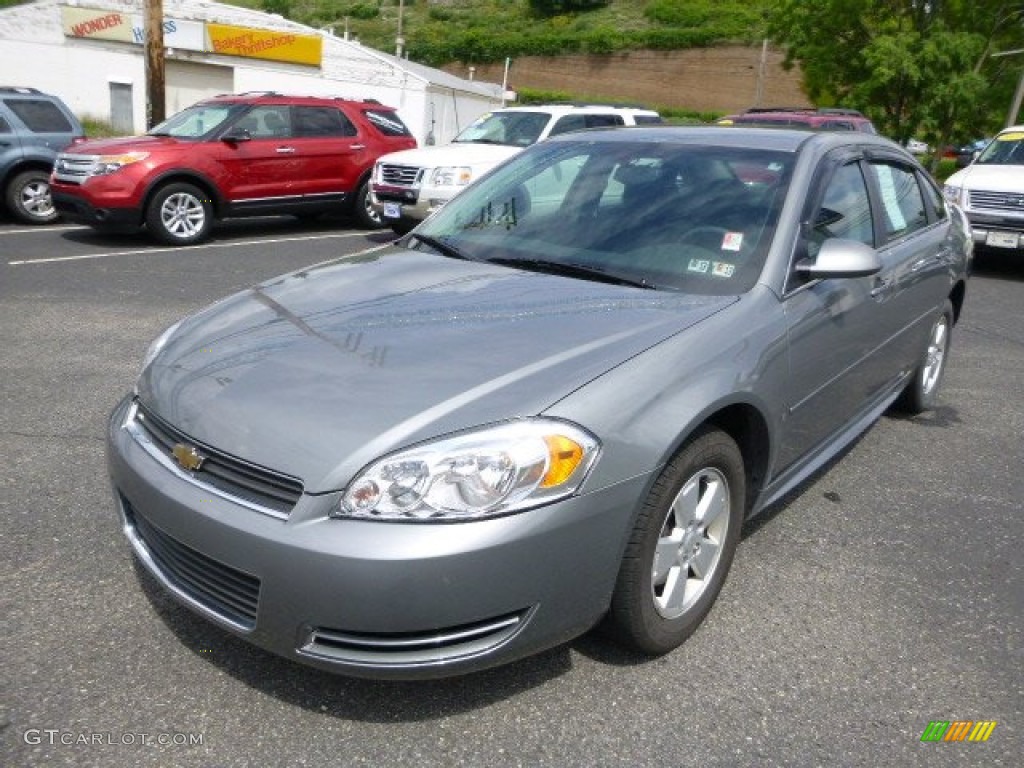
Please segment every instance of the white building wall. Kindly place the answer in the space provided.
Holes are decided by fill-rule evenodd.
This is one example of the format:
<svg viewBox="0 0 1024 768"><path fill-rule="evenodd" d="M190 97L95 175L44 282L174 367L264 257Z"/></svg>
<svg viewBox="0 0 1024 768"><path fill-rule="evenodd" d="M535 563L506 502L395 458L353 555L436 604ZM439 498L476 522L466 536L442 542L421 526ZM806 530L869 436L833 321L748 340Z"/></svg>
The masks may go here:
<svg viewBox="0 0 1024 768"><path fill-rule="evenodd" d="M462 80L442 71L423 67L324 33L322 65L315 67L191 51L169 50L166 82L168 115L185 106L178 102L223 92L225 67L233 72L233 87L226 89L237 92L267 90L293 94L338 96L355 99L370 98L395 107L421 145L432 131L435 143L446 143L474 118L499 105L496 86ZM0 84L29 86L60 96L76 114L110 120L110 82L131 84L135 132L146 129L145 66L143 46L125 43L64 37L59 0L41 0L33 3L0 10ZM201 0L164 0L164 17L314 34L317 30L249 9ZM106 9L123 13L141 13L144 0L82 0L63 4ZM204 94L200 80L203 63L219 66L210 72L209 92ZM182 81L176 89L174 62L184 62L177 70Z"/></svg>

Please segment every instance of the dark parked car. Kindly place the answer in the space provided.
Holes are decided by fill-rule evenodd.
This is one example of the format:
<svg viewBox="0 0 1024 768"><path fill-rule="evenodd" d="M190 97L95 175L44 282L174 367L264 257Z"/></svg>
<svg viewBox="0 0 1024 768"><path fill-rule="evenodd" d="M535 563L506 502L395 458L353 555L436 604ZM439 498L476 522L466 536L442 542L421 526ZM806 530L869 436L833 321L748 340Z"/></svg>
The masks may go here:
<svg viewBox="0 0 1024 768"><path fill-rule="evenodd" d="M49 181L53 164L58 152L84 136L82 125L75 116L59 98L34 88L5 86L0 88L0 187L7 210L19 221L30 224L47 224L56 220L59 216L52 203Z"/></svg>
<svg viewBox="0 0 1024 768"><path fill-rule="evenodd" d="M216 97L194 105L154 127L144 136L88 141L57 157L51 182L55 207L70 220L100 229L134 231L144 226L153 237L173 245L193 244L208 237L215 218L286 214L308 217L330 212L352 212L362 225L372 228L384 226L369 202L369 177L376 159L382 154L416 146L416 142L393 108L374 102L294 96L260 92Z"/></svg>
<svg viewBox="0 0 1024 768"><path fill-rule="evenodd" d="M374 677L431 677L494 666L565 641L603 621L622 642L645 655L669 653L697 628L720 592L746 520L776 502L840 452L891 405L919 413L934 402L965 293L971 242L965 219L904 148L869 134L734 128L631 128L561 135L531 147L469 187L397 244L264 282L182 320L154 341L134 391L115 409L108 428L109 469L125 533L140 561L173 596L211 621L277 654L336 672Z"/></svg>

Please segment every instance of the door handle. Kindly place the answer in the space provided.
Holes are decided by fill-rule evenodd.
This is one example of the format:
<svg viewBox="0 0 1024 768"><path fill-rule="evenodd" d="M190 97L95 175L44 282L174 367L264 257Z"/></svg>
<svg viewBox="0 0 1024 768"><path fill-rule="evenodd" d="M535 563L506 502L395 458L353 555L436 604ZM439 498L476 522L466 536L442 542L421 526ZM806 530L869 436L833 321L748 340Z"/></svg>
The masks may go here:
<svg viewBox="0 0 1024 768"><path fill-rule="evenodd" d="M288 146L284 146L282 147L278 147L275 151L280 154L288 154L293 153L296 151L294 147Z"/></svg>
<svg viewBox="0 0 1024 768"><path fill-rule="evenodd" d="M356 151L360 151L366 148L366 145L360 144L355 144L351 145L351 150Z"/></svg>
<svg viewBox="0 0 1024 768"><path fill-rule="evenodd" d="M894 284L892 279L887 279L877 278L869 294L874 298L878 298L889 292L893 285Z"/></svg>

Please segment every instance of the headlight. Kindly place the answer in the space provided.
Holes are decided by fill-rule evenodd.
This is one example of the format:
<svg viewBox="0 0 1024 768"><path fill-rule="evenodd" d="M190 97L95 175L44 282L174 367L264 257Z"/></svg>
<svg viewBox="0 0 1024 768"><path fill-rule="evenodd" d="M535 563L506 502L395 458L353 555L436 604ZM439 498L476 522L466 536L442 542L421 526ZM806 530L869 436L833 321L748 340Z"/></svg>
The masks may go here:
<svg viewBox="0 0 1024 768"><path fill-rule="evenodd" d="M168 341L184 320L184 318L176 322L162 332L149 346L144 356L140 371L145 371L164 347Z"/></svg>
<svg viewBox="0 0 1024 768"><path fill-rule="evenodd" d="M571 495L579 487L598 454L598 440L580 428L562 421L536 419L486 428L440 440L385 457L364 468L347 487L333 516L393 521L426 520L432 521L473 520L521 511Z"/></svg>
<svg viewBox="0 0 1024 768"><path fill-rule="evenodd" d="M117 155L101 155L96 158L96 162L93 168L93 175L107 175L115 172L125 166L131 164L144 160L148 157L148 152L130 152Z"/></svg>
<svg viewBox="0 0 1024 768"><path fill-rule="evenodd" d="M943 188L944 197L950 202L959 205L961 204L962 187L946 184Z"/></svg>
<svg viewBox="0 0 1024 768"><path fill-rule="evenodd" d="M431 185L439 187L444 186L466 186L472 179L472 168L463 166L461 167L439 167L435 169L431 175L430 180Z"/></svg>

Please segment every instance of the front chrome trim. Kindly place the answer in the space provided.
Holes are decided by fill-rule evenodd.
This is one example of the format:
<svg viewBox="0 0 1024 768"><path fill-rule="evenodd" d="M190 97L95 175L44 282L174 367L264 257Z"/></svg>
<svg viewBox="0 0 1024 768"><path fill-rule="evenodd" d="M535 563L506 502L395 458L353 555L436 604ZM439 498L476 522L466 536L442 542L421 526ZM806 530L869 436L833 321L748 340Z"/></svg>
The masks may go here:
<svg viewBox="0 0 1024 768"><path fill-rule="evenodd" d="M192 485L229 502L280 520L288 520L288 514L230 494L197 478L191 473L183 469L157 447L137 422L138 404L133 401L129 406L121 426L146 453L179 478Z"/></svg>

